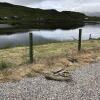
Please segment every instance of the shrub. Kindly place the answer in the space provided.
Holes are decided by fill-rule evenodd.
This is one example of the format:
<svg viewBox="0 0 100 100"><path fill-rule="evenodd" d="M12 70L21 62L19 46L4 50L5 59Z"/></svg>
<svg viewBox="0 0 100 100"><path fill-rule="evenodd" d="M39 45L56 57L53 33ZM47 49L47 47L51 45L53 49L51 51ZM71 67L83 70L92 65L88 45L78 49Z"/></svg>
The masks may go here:
<svg viewBox="0 0 100 100"><path fill-rule="evenodd" d="M7 62L3 61L1 61L0 64L0 70L3 70L7 68L11 67L11 64Z"/></svg>

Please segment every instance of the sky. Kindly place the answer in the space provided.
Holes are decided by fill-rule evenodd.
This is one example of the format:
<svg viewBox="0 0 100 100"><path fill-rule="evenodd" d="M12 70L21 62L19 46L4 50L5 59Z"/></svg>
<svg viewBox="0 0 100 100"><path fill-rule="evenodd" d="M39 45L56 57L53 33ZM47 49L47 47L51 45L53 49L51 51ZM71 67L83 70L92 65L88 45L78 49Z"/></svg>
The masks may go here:
<svg viewBox="0 0 100 100"><path fill-rule="evenodd" d="M7 2L19 5L27 6L30 7L35 8L50 9L55 9L61 11L65 10L69 11L69 10L73 11L88 12L100 12L100 0L0 0L0 2Z"/></svg>

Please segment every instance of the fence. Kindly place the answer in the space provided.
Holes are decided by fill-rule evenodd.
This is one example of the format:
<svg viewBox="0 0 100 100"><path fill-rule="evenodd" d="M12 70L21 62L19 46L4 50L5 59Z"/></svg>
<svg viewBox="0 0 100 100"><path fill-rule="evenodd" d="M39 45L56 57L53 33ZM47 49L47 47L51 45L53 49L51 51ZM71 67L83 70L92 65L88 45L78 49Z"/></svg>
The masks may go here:
<svg viewBox="0 0 100 100"><path fill-rule="evenodd" d="M34 60L33 55L33 37L32 33L29 33L29 51L30 63L33 63L33 58ZM78 44L78 51L80 52L81 51L81 47L82 37L82 29L79 29L79 33ZM91 39L91 35L90 38L88 39Z"/></svg>
<svg viewBox="0 0 100 100"><path fill-rule="evenodd" d="M40 49L41 47L42 50L38 51L42 53L40 55L45 52L46 52L44 55L46 54L46 55L50 56L50 53L49 55L48 52L49 52L53 54L52 55L55 56L57 53L54 54L55 53L51 51L49 51L53 49L51 48L51 47L50 47L42 46L38 47L36 51L36 49L33 43L33 34L31 33L30 32L28 36L29 40L29 45L25 47L21 47L8 49L1 49L0 52L0 60L4 59L2 60L6 62L7 62L7 61L12 63L13 62L14 64L17 63L17 65L20 65L24 63L24 62L27 63L25 62L33 63L38 60L36 59L38 58L36 54L38 49L38 48ZM82 40L82 29L79 29L79 35L78 39L75 43L77 44L75 44L76 52L77 50L80 54L83 46L84 47ZM65 49L64 46L67 44L61 45L63 44L59 45L59 44L60 43L55 43L58 44L59 46L56 47L55 45L54 49L56 48L55 52L57 50L58 54L61 54L58 52L62 50L62 53L66 48L66 50L65 54L66 53L68 52L67 45ZM89 40L93 39L92 38L91 33L89 36ZM48 51L48 48L50 48L52 49L50 49L47 53L47 49ZM46 49L43 49L42 48L42 47L44 48L46 48ZM51 45L53 44L49 45L49 46L53 46ZM92 45L95 46L95 45L96 44ZM64 50L61 49L64 48ZM66 43L68 43L67 41ZM7 59L8 58L10 59Z"/></svg>

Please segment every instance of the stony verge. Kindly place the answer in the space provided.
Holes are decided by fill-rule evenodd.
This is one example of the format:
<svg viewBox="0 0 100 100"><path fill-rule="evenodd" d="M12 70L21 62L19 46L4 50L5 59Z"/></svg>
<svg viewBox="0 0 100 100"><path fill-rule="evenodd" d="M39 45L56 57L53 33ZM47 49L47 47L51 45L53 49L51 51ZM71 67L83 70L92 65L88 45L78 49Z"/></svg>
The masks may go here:
<svg viewBox="0 0 100 100"><path fill-rule="evenodd" d="M69 82L65 82L49 80L45 79L45 77L41 75L33 78L24 78L23 80L15 82L0 83L0 100L100 100L100 62L93 64L89 64L88 66L77 68L76 70L71 72L72 79L73 80Z"/></svg>

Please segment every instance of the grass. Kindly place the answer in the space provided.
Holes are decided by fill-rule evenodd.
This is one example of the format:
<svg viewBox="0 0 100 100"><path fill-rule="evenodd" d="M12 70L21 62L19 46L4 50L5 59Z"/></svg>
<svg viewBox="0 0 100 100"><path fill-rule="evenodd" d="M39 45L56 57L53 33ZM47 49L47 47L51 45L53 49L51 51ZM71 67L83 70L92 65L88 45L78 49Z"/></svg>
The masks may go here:
<svg viewBox="0 0 100 100"><path fill-rule="evenodd" d="M20 47L1 49L0 52L0 59L2 62L2 58L4 62L1 63L2 67L4 66L4 70L0 70L0 81L9 80L18 80L24 77L31 77L36 75L39 73L43 74L46 73L57 70L63 68L70 71L76 69L76 68L86 64L92 63L96 61L100 61L100 40L91 40L87 41L83 41L82 44L82 49L80 53L77 50L77 41L71 41L65 42L53 43L41 45L34 46L34 57L36 62L32 64L30 64L28 63L29 59L29 48L27 47ZM12 67L8 66L7 63L8 61L11 65L15 65Z"/></svg>
<svg viewBox="0 0 100 100"><path fill-rule="evenodd" d="M2 60L0 63L0 70L3 70L8 68L12 66L11 64L7 62Z"/></svg>

